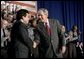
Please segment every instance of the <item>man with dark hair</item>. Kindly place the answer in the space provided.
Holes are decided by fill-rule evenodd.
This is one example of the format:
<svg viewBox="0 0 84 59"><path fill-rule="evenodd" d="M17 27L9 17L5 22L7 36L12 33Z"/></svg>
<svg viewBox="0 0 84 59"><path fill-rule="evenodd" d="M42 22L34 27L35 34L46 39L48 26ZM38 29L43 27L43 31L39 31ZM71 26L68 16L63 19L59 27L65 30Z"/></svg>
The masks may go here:
<svg viewBox="0 0 84 59"><path fill-rule="evenodd" d="M16 21L13 26L11 32L11 41L9 49L9 57L16 58L30 58L32 54L33 43L31 39L29 37L28 29L28 25L30 17L30 15L28 11L24 9L22 9L18 11L17 10Z"/></svg>
<svg viewBox="0 0 84 59"><path fill-rule="evenodd" d="M5 19L5 21L7 17L7 13L3 11L2 10L1 15L2 19Z"/></svg>

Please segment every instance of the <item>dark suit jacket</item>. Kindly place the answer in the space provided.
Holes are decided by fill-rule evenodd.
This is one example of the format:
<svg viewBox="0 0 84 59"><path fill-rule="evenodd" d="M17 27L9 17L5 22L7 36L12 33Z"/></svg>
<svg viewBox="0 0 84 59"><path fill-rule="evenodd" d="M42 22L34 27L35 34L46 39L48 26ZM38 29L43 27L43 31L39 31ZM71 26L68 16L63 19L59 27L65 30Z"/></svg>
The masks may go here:
<svg viewBox="0 0 84 59"><path fill-rule="evenodd" d="M40 38L39 50L39 54L41 58L44 58L46 55L46 53L49 47L50 41L50 39L47 33L43 22L39 21L37 25L37 28Z"/></svg>
<svg viewBox="0 0 84 59"><path fill-rule="evenodd" d="M41 40L40 38L41 42L41 48L42 46L46 48L44 49L45 51L45 57L50 58L52 58L54 56L52 55L57 56L58 45L59 43L58 32L61 30L59 29L60 25L59 22L55 20L51 19L49 19L49 22L51 30L51 35L49 36L46 31L44 25L43 27L43 23L41 22L37 23L39 24L38 27L38 31L39 31L41 35Z"/></svg>
<svg viewBox="0 0 84 59"><path fill-rule="evenodd" d="M11 41L9 51L10 53L11 51L10 55L11 57L18 58L27 58L31 55L29 54L32 53L32 48L33 44L32 40L28 37L28 33L26 25L24 24L20 21L16 21L12 28L11 35Z"/></svg>
<svg viewBox="0 0 84 59"><path fill-rule="evenodd" d="M54 57L59 57L58 53L59 54L58 52L59 42L58 32L59 34L60 32L60 25L59 21L54 19L53 21L53 19L49 19L49 22L51 30L51 34L50 39L51 43L51 47L53 51ZM52 54L52 53L51 52L51 54Z"/></svg>

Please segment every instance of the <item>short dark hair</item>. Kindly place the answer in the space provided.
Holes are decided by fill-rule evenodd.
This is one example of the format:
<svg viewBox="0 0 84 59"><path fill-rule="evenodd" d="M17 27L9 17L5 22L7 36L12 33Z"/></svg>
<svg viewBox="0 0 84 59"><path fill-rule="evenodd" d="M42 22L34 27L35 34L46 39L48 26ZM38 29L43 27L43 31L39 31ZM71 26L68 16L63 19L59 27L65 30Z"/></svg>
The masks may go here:
<svg viewBox="0 0 84 59"><path fill-rule="evenodd" d="M29 13L29 11L25 9L19 9L21 10L17 11L16 18L16 20L18 20L22 19L22 16L26 16L26 13Z"/></svg>
<svg viewBox="0 0 84 59"><path fill-rule="evenodd" d="M2 11L1 14L2 19L5 19L4 16L6 13Z"/></svg>
<svg viewBox="0 0 84 59"><path fill-rule="evenodd" d="M72 27L72 31L74 31L75 27L77 27L77 25L73 25ZM78 29L77 28L77 30L78 30Z"/></svg>

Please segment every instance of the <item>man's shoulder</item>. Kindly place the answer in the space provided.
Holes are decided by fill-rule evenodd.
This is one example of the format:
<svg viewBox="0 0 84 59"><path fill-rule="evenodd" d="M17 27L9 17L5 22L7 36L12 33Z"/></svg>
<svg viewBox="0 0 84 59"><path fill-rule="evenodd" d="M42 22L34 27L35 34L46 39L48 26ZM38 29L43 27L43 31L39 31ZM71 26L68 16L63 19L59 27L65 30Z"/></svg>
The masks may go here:
<svg viewBox="0 0 84 59"><path fill-rule="evenodd" d="M58 19L49 19L49 22L55 23L59 23Z"/></svg>
<svg viewBox="0 0 84 59"><path fill-rule="evenodd" d="M14 24L14 26L19 27L27 27L25 24L20 21L16 21Z"/></svg>

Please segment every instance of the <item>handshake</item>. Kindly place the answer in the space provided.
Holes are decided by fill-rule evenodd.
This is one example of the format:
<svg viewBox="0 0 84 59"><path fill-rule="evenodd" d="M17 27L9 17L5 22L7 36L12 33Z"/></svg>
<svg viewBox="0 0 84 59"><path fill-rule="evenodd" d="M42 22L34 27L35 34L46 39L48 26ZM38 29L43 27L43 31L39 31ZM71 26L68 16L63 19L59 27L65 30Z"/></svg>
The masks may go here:
<svg viewBox="0 0 84 59"><path fill-rule="evenodd" d="M37 46L37 44L34 40L33 42L33 48L36 48Z"/></svg>

